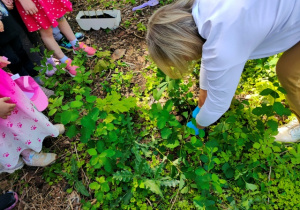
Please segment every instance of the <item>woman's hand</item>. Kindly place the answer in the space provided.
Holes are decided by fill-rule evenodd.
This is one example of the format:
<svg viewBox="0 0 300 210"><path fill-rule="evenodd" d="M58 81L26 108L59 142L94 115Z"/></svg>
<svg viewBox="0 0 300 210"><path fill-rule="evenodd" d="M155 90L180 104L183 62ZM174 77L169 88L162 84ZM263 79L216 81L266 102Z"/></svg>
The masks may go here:
<svg viewBox="0 0 300 210"><path fill-rule="evenodd" d="M0 98L0 118L4 119L8 119L6 118L11 115L11 113L14 109L16 105L17 104L13 104L7 103L5 102L11 99L8 97L2 97L4 98Z"/></svg>
<svg viewBox="0 0 300 210"><path fill-rule="evenodd" d="M4 26L2 21L0 19L0 32L4 32Z"/></svg>
<svg viewBox="0 0 300 210"><path fill-rule="evenodd" d="M13 0L2 0L2 1L5 5L7 8L7 9L12 10L14 6L13 5Z"/></svg>
<svg viewBox="0 0 300 210"><path fill-rule="evenodd" d="M37 13L38 11L38 10L36 6L33 2L32 0L19 0L19 1L21 4L27 15L28 14L33 15Z"/></svg>
<svg viewBox="0 0 300 210"><path fill-rule="evenodd" d="M5 67L9 64L12 63L8 61L6 57L1 56L0 59L0 68L4 68Z"/></svg>
<svg viewBox="0 0 300 210"><path fill-rule="evenodd" d="M200 89L199 94L198 106L201 108L204 104L207 96L207 90ZM200 126L197 122L197 128L202 129L206 127Z"/></svg>

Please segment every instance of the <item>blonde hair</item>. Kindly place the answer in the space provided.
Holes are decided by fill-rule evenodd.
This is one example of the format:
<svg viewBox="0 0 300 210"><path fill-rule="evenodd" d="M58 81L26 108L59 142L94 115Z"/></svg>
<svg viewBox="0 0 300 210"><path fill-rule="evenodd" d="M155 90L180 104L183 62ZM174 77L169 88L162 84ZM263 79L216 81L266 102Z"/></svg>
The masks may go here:
<svg viewBox="0 0 300 210"><path fill-rule="evenodd" d="M179 0L172 4L162 7L155 12L151 17L148 24L147 41L148 49L150 56L160 69L167 75L172 78L180 78L190 72L189 63L188 61L201 59L203 41L201 39L196 25L192 15L192 7L195 0Z"/></svg>

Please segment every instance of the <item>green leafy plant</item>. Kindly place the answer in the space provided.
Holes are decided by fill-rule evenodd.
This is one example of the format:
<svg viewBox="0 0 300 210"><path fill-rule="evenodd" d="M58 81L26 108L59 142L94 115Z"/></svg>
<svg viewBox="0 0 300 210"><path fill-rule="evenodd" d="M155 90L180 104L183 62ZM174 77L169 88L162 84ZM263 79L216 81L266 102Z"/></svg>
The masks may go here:
<svg viewBox="0 0 300 210"><path fill-rule="evenodd" d="M64 176L69 182L69 184L74 185L75 189L80 193L85 196L90 196L90 195L83 183L79 180L78 175L78 167L75 158L71 158L71 173L67 173L62 171L56 171L56 173L58 173Z"/></svg>
<svg viewBox="0 0 300 210"><path fill-rule="evenodd" d="M277 81L276 74L272 72L278 56L248 62L236 93L229 110L213 125L206 129L206 135L202 129L197 137L193 130L186 127L186 123L191 120L195 123L190 114L197 103L197 89L195 80L191 77L184 80L173 80L164 75L153 63L141 74L145 79L143 86L131 82L135 75L133 71L123 72L121 68L127 68L126 64L110 59L110 51L98 51L95 69L86 69L83 64L86 60L83 52L75 60L81 66L78 75L73 79L62 77L65 73L61 68L55 76L45 81L48 87L55 88L56 96L49 98L49 115L56 123L63 123L67 129L66 136L73 140L72 148L76 147L77 163L69 150L63 164L55 164L45 170L44 177L49 184L59 183L64 177L69 183L76 183L74 187L77 191L86 196L82 201L82 209L253 209L299 209L299 161L300 147L296 145L284 145L273 140L277 133L278 125L289 121L291 113L284 98L285 91ZM102 79L99 85L103 94L96 94L92 80L96 75ZM124 91L132 88L130 96L125 97ZM79 171L83 171L86 177L83 181ZM84 186L89 186L89 192ZM195 69L194 74L199 74Z"/></svg>

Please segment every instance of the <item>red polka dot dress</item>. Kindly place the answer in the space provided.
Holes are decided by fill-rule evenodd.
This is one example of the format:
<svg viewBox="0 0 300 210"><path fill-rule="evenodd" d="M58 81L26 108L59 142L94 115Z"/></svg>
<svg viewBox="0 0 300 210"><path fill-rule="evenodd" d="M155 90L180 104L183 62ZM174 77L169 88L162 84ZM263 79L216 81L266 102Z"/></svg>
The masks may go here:
<svg viewBox="0 0 300 210"><path fill-rule="evenodd" d="M29 32L40 30L41 28L46 29L47 29L51 26L55 27L59 25L58 24L57 19L62 17L66 12L68 12L72 11L72 5L70 1L66 0L32 0L33 2L36 6L38 10L38 12L37 13L33 15L27 14L18 0L16 0L15 3L20 15L22 18Z"/></svg>

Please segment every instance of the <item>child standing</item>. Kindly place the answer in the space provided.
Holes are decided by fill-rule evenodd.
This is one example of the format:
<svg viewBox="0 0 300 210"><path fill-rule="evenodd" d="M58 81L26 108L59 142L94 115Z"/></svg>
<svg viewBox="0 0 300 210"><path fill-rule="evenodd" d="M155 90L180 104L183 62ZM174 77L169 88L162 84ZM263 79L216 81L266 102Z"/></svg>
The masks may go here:
<svg viewBox="0 0 300 210"><path fill-rule="evenodd" d="M70 1L66 0L19 0L15 2L16 6L28 30L31 32L39 30L42 39L48 49L54 51L54 55L63 63L67 64L66 68L71 76L75 76L76 72L77 66L72 65L72 60L64 54L55 40L53 36L51 26L56 27L58 26L60 30L66 37L70 42L73 47L74 52L82 48L87 54L87 56L91 57L95 54L96 50L92 48L77 40L68 23L64 17L63 17L66 12L72 11L72 5Z"/></svg>
<svg viewBox="0 0 300 210"><path fill-rule="evenodd" d="M47 118L40 112L36 108L33 104L13 79L4 71L0 68L0 90L1 88L0 97L0 172L6 172L11 173L20 168L25 164L31 166L47 166L56 160L56 154L52 153L41 153L43 139L48 136L52 136L55 137L64 132L64 128L63 125L52 125Z"/></svg>

